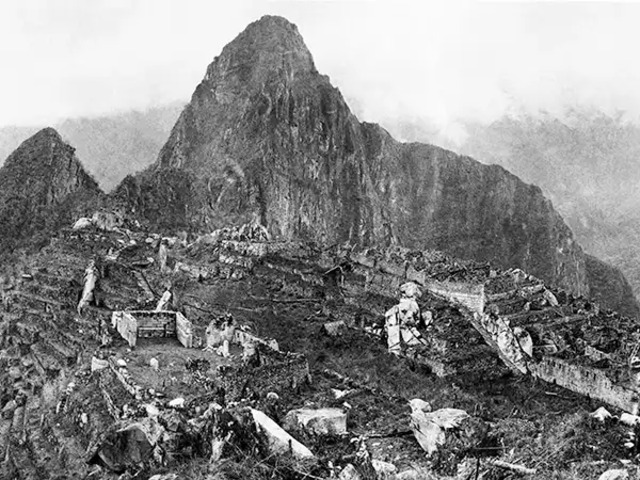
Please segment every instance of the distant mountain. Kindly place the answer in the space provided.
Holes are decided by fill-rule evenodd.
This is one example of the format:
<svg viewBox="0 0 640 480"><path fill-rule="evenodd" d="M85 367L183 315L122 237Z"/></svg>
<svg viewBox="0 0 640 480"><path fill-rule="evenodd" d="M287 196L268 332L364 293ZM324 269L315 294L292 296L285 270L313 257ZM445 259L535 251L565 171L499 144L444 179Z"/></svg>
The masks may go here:
<svg viewBox="0 0 640 480"><path fill-rule="evenodd" d="M8 158L0 171L0 247L6 249L43 240L47 240L52 231L63 225L69 225L80 213L93 210L102 194L95 180L86 173L74 153L74 148L63 142L59 134L53 128L45 128L22 143Z"/></svg>
<svg viewBox="0 0 640 480"><path fill-rule="evenodd" d="M573 110L562 120L548 116L505 117L487 126L476 124L467 125L469 136L460 150L486 163L493 163L505 167L526 181L539 185L561 213L585 250L618 268L625 275L619 275L619 290L624 290L627 277L636 296L640 295L640 174L640 126L617 117L612 117L599 112Z"/></svg>
<svg viewBox="0 0 640 480"><path fill-rule="evenodd" d="M82 160L86 169L98 182L105 191L111 191L126 175L142 170L154 162L160 149L168 136L183 107L182 101L143 111L133 111L101 117L67 119L54 126L65 140L76 147L78 155ZM0 165L11 152L24 140L38 131L40 127L2 127L0 131Z"/></svg>
<svg viewBox="0 0 640 480"><path fill-rule="evenodd" d="M251 24L215 58L174 127L155 164L139 175L126 178L114 195L157 228L192 228L207 232L219 226L255 220L266 226L275 237L313 240L325 244L341 242L364 245L397 243L408 247L441 249L460 257L488 261L503 267L521 267L535 275L577 293L588 293L585 256L566 224L537 187L528 185L499 166L486 166L476 161L431 145L398 143L380 126L357 121L338 90L316 70L313 59L296 27L283 18L267 16Z"/></svg>

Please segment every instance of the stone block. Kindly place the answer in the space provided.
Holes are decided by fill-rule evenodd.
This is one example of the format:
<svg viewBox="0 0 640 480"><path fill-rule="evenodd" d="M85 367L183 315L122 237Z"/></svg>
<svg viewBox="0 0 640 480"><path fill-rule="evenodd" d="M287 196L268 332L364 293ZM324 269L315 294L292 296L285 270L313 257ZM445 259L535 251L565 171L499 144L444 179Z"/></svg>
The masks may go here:
<svg viewBox="0 0 640 480"><path fill-rule="evenodd" d="M290 453L297 459L315 459L313 453L305 446L295 439L263 412L251 408L251 412L258 431L265 436L270 449L272 453L282 455Z"/></svg>
<svg viewBox="0 0 640 480"><path fill-rule="evenodd" d="M347 432L347 428L346 424L347 418L346 413L339 409L335 408L323 408L321 409L298 409L290 411L286 416L284 423L287 428L301 427L316 434L325 435L340 435Z"/></svg>

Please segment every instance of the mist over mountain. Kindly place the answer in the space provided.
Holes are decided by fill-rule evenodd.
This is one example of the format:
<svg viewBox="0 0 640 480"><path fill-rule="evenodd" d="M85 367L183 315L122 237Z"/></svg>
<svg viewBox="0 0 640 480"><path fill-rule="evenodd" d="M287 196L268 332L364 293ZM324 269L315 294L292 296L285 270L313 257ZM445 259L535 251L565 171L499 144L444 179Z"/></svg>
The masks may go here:
<svg viewBox="0 0 640 480"><path fill-rule="evenodd" d="M132 111L98 117L76 118L65 119L54 126L66 142L73 145L86 170L94 177L104 191L110 191L127 175L144 169L156 159L159 151L169 134L183 106L183 102L176 102L142 111ZM43 127L0 127L0 167L11 152L22 142Z"/></svg>

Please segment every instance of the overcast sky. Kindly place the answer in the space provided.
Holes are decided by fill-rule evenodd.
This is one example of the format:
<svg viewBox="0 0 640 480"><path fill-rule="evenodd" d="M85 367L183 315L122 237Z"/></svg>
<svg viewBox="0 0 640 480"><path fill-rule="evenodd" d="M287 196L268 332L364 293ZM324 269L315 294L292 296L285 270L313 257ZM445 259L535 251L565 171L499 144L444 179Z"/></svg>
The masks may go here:
<svg viewBox="0 0 640 480"><path fill-rule="evenodd" d="M556 114L568 106L594 107L610 113L622 109L634 118L640 117L640 65L637 48L640 44L640 3L517 2L395 1L356 0L238 1L188 0L0 0L0 125L51 123L60 118L145 108L175 100L187 100L213 58L249 23L265 14L280 14L297 24L321 72L328 75L364 120L375 121L392 118L426 119L454 138L461 119L490 121L505 113L546 110Z"/></svg>

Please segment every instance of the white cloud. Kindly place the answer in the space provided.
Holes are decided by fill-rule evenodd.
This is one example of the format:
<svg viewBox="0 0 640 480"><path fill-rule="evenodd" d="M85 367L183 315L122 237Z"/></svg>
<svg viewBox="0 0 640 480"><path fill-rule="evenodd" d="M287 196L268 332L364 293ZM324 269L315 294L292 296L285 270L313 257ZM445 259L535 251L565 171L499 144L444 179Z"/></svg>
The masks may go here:
<svg viewBox="0 0 640 480"><path fill-rule="evenodd" d="M0 124L40 123L68 116L87 115L147 106L176 99L188 99L213 57L250 22L267 13L284 15L299 26L321 72L327 73L348 98L357 99L366 120L375 121L402 116L428 119L444 130L459 136L459 119L491 120L511 109L561 111L565 105L583 104L608 111L627 110L635 117L640 116L640 68L633 49L640 42L640 4L579 3L509 3L394 1L273 1L231 2L200 0L3 0L0 4L0 117Z"/></svg>

